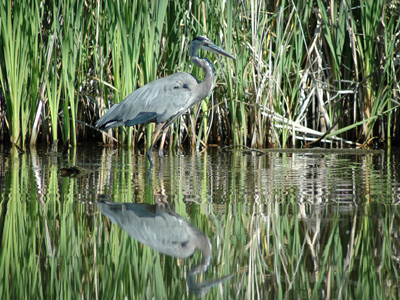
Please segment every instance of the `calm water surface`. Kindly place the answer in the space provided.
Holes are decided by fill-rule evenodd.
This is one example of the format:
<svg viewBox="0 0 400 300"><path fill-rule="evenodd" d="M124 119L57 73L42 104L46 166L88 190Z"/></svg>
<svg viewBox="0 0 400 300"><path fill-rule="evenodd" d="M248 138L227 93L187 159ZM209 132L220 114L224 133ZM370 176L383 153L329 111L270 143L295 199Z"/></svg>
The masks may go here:
<svg viewBox="0 0 400 300"><path fill-rule="evenodd" d="M367 299L400 298L400 152L336 151L316 150L260 153L237 150L174 154L155 160L155 167L150 171L145 155L128 150L85 145L68 151L55 153L40 150L23 153L0 147L0 232L1 236L0 263L0 293L7 299L65 299L182 299L202 296L206 299Z"/></svg>

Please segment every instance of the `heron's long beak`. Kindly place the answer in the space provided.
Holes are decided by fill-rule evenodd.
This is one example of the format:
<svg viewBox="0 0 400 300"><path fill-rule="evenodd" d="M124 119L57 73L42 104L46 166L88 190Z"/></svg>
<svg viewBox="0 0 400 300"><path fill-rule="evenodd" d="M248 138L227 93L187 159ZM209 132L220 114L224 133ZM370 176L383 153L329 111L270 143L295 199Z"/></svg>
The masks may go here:
<svg viewBox="0 0 400 300"><path fill-rule="evenodd" d="M216 54L220 54L230 58L234 60L236 60L235 57L230 54L224 50L217 46L211 42L209 42L203 45L203 49L210 51Z"/></svg>

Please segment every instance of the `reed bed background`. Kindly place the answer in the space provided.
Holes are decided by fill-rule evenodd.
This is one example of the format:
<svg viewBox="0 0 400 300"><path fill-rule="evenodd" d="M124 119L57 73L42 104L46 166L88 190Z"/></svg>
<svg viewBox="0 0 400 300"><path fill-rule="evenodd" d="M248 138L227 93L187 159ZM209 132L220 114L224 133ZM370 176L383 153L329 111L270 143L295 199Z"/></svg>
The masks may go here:
<svg viewBox="0 0 400 300"><path fill-rule="evenodd" d="M0 0L0 139L24 148L41 143L52 143L59 140L65 145L88 140L101 140L103 134L93 129L93 124L113 103L117 103L134 90L155 79L179 71L189 71L201 80L203 71L193 67L188 58L188 44L196 35L205 35L237 57L236 61L212 57L218 78L213 95L183 116L171 128L168 142L170 147L189 145L198 149L210 144L231 145L246 145L252 147L300 147L314 141L337 147L345 144L364 145L378 140L389 147L394 143L399 145L399 61L400 1L367 0L357 1L229 1L113 1L109 0L89 1L66 0L62 1L16 1ZM117 139L121 143L136 146L144 144L149 140L150 130L145 133L143 125L130 129L114 129L113 138L104 134L102 139L107 143Z"/></svg>

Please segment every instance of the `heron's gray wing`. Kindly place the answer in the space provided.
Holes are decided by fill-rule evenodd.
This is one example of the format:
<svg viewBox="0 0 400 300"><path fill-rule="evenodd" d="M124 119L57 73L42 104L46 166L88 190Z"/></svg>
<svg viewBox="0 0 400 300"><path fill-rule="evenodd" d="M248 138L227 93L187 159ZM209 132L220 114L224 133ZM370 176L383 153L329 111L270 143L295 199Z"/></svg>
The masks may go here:
<svg viewBox="0 0 400 300"><path fill-rule="evenodd" d="M108 217L112 222L117 224L129 234L133 238L141 243L146 245L162 253L175 257L185 258L193 254L195 250L196 241L199 237L200 232L185 220L179 216L170 212L159 206L147 204L99 202L98 204L102 213Z"/></svg>
<svg viewBox="0 0 400 300"><path fill-rule="evenodd" d="M100 128L105 129L126 125L131 126L139 124L146 124L152 122L162 123L168 121L181 113L190 107L190 104L195 97L193 93L194 89L198 84L197 80L192 74L181 72L154 81L136 90L129 95L120 103L115 105L97 122L96 126Z"/></svg>

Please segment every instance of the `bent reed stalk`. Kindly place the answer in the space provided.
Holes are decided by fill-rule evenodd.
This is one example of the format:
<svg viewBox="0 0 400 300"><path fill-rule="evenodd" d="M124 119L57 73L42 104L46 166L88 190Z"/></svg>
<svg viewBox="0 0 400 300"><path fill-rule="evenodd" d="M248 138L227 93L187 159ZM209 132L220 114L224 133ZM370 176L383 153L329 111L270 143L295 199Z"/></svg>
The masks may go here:
<svg viewBox="0 0 400 300"><path fill-rule="evenodd" d="M181 117L171 128L167 141L170 148L190 144L198 150L209 145L246 145L254 148L277 147L305 147L322 137L316 145L341 146L345 143L364 145L380 139L388 146L400 144L399 111L399 61L400 43L397 37L400 27L400 14L397 1L369 0L350 2L332 2L332 7L323 1L281 1L277 3L261 1L239 2L231 1L207 1L169 2L146 0L130 2L114 0L84 2L73 0L42 2L9 1L0 0L0 122L0 140L9 141L23 147L29 144L50 143L60 139L64 145L90 140L103 141L110 144L115 137L122 143L136 147L148 144L150 137L141 125L131 129L116 129L111 136L98 132L91 126L109 108L137 88L151 81L178 71L188 71L201 78L201 71L194 68L188 57L188 44L196 35L205 35L238 58L235 62L226 60L219 62L210 55L206 56L213 61L218 77L215 90L210 98Z"/></svg>

